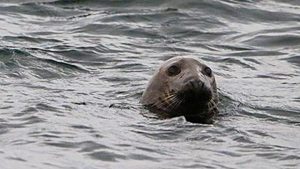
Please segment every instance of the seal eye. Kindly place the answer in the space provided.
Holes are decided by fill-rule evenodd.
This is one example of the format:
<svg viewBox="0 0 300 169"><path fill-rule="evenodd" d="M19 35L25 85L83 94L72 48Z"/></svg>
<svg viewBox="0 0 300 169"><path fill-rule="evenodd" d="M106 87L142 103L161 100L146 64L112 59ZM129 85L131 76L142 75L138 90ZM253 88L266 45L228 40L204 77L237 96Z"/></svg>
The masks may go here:
<svg viewBox="0 0 300 169"><path fill-rule="evenodd" d="M204 69L204 73L205 72L207 76L211 77L212 73L212 71L209 67L205 67Z"/></svg>
<svg viewBox="0 0 300 169"><path fill-rule="evenodd" d="M175 65L173 65L169 67L167 71L167 73L169 76L173 76L178 75L181 71L181 69L177 66Z"/></svg>

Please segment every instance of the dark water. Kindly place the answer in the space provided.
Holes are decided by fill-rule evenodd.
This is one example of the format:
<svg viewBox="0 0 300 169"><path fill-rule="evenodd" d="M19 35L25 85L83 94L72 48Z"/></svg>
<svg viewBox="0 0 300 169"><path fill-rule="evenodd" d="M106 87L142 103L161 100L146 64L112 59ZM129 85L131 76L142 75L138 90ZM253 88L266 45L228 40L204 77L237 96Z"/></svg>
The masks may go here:
<svg viewBox="0 0 300 169"><path fill-rule="evenodd" d="M131 0L64 0L48 2L42 1L38 3L13 0L0 3L0 159L0 169L23 168L64 168L69 169L128 168L159 168L163 169L188 168L273 168L300 168L300 1L294 0L281 1L277 0L262 1L258 0L184 0L153 0L149 1ZM201 59L212 68L217 75L218 88L221 96L220 115L213 125L194 124L187 122L181 117L163 120L152 118L151 113L141 107L139 100L148 80L161 62L170 56L189 55Z"/></svg>

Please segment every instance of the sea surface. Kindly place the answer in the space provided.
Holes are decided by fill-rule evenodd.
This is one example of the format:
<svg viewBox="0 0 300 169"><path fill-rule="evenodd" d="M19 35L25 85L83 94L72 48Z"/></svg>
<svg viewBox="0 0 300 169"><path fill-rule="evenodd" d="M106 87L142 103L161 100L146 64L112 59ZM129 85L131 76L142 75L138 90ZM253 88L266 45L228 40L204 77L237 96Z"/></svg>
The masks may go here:
<svg viewBox="0 0 300 169"><path fill-rule="evenodd" d="M0 169L169 169L198 168L219 169L300 169L300 1L296 0L101 0L43 0L39 1L1 0L0 5ZM141 105L139 101L148 81L162 62L172 56L193 56L210 66L215 73L221 100L219 106L220 113L214 124L208 125L187 122L183 117L167 119L158 119Z"/></svg>

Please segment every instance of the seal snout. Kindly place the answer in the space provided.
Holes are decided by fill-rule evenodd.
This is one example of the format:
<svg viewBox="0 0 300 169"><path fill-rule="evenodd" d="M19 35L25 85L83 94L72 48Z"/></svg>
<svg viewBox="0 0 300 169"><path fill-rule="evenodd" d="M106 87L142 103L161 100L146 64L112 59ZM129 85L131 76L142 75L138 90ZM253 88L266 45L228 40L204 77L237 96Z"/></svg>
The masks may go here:
<svg viewBox="0 0 300 169"><path fill-rule="evenodd" d="M189 81L187 85L190 85L188 87L193 90L202 90L204 87L204 83L199 79L193 79Z"/></svg>
<svg viewBox="0 0 300 169"><path fill-rule="evenodd" d="M212 93L210 89L204 82L199 79L195 78L194 78L186 81L185 85L184 85L181 93L179 94L184 97L186 101L199 102L209 102L209 101L212 97Z"/></svg>

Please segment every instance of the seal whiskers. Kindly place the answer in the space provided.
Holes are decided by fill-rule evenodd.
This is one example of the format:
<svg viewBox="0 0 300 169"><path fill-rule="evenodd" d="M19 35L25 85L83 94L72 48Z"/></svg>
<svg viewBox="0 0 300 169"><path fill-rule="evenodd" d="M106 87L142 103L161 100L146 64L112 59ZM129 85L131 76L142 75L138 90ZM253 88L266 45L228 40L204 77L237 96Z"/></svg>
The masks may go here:
<svg viewBox="0 0 300 169"><path fill-rule="evenodd" d="M160 108L164 107L165 111L171 110L177 107L182 101L183 100L178 99L176 94L172 93L173 94L169 93L169 95L165 97L162 98L164 99L156 99L158 100L154 105L158 108Z"/></svg>
<svg viewBox="0 0 300 169"><path fill-rule="evenodd" d="M217 108L217 104L213 101L215 100L210 100L210 102L208 104L208 112L210 112Z"/></svg>

